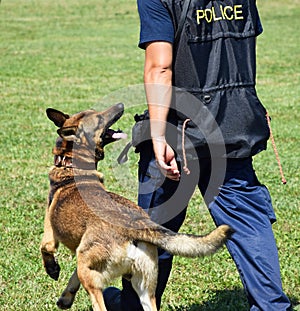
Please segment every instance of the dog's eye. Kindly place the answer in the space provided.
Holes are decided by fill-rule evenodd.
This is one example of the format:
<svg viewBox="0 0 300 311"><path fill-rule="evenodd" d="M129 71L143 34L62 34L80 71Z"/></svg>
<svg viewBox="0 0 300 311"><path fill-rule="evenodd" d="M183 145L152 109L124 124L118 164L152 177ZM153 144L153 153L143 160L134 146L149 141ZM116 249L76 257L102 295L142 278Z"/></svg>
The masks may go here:
<svg viewBox="0 0 300 311"><path fill-rule="evenodd" d="M64 137L68 136L72 136L76 135L77 129L77 127L64 127L66 128L61 128L57 131L59 135Z"/></svg>

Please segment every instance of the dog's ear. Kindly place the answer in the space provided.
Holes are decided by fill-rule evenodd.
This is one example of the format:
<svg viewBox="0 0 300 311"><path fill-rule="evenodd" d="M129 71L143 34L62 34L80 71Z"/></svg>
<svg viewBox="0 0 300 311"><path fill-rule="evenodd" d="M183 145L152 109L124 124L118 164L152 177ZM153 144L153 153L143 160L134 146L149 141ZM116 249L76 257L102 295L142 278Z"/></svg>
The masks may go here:
<svg viewBox="0 0 300 311"><path fill-rule="evenodd" d="M58 127L62 127L64 123L69 117L69 115L65 114L62 112L52 108L48 108L46 111L47 115L50 120L54 122L54 124Z"/></svg>

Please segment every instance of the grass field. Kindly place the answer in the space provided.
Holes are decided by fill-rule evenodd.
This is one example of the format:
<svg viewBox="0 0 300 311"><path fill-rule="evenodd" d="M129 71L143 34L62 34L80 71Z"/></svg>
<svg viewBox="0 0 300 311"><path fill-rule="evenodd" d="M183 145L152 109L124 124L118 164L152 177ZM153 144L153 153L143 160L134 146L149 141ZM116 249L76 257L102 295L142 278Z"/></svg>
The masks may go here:
<svg viewBox="0 0 300 311"><path fill-rule="evenodd" d="M43 217L47 199L48 183L47 171L52 164L51 150L55 137L55 127L46 119L45 108L52 107L72 113L95 106L100 107L122 100L127 108L125 116L119 123L121 128L129 132L134 112L142 112L145 107L142 89L143 52L137 48L139 25L135 0L85 0L55 0L51 1L23 0L2 0L0 7L0 169L1 174L0 183L0 310L56 310L55 304L75 265L75 260L65 248L61 247L58 255L62 270L59 282L52 281L44 272L39 251L39 245L43 230ZM300 302L300 236L299 232L300 158L299 146L300 132L299 86L300 66L299 44L300 26L300 0L286 0L278 1L258 1L265 32L258 40L258 94L272 117L273 130L288 183L282 186L274 154L270 145L268 150L255 158L255 165L259 177L270 189L278 220L273 229L278 243L284 289L295 305ZM176 258L171 278L165 294L162 310L217 311L247 311L247 302L236 269L225 248L211 258L191 259ZM105 159L100 166L106 177L106 186L111 190L122 193L135 200L135 189L136 155L131 151L129 165L124 168L130 176L130 182L124 183L119 180L122 174L111 159ZM213 223L197 191L190 204L188 217L182 230L191 233L203 233L213 228ZM90 302L85 292L81 290L71 310L90 311ZM115 159L118 151L113 147L110 151Z"/></svg>

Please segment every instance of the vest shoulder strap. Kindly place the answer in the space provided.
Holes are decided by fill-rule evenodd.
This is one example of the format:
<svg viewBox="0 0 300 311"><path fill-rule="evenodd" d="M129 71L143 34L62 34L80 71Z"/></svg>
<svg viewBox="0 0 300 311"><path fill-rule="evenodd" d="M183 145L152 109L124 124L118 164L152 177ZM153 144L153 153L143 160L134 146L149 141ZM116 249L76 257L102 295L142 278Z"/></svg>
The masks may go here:
<svg viewBox="0 0 300 311"><path fill-rule="evenodd" d="M185 0L184 3L182 10L182 11L178 25L178 27L175 34L174 43L175 49L177 46L177 44L179 40L181 32L183 28L187 15L187 14L191 0Z"/></svg>

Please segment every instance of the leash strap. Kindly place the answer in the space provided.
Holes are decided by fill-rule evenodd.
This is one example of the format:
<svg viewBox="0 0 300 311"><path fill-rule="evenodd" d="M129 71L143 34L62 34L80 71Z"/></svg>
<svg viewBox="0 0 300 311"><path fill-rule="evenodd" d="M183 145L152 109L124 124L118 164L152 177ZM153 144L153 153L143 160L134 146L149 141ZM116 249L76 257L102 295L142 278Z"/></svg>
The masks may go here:
<svg viewBox="0 0 300 311"><path fill-rule="evenodd" d="M283 184L286 184L287 182L284 176L283 170L280 159L278 151L276 146L274 137L272 132L271 125L271 119L267 111L266 114L267 121L269 128L270 132L270 136L273 148L277 162L279 167L281 178Z"/></svg>
<svg viewBox="0 0 300 311"><path fill-rule="evenodd" d="M133 145L132 146L132 141L130 141L125 147L118 157L117 160L118 164L123 164L128 161L128 154L129 150Z"/></svg>
<svg viewBox="0 0 300 311"><path fill-rule="evenodd" d="M183 124L182 129L182 146L183 162L183 168L184 172L188 175L190 174L190 171L187 165L187 161L185 147L185 132L186 124L190 121L191 121L190 119L186 119Z"/></svg>
<svg viewBox="0 0 300 311"><path fill-rule="evenodd" d="M185 0L184 4L183 5L182 12L180 16L180 21L179 19L178 27L175 34L174 43L175 48L177 49L177 45L179 41L180 35L182 31L187 15L187 14L191 0Z"/></svg>
<svg viewBox="0 0 300 311"><path fill-rule="evenodd" d="M191 0L185 0L184 4L183 5L182 11L178 25L175 35L173 46L174 46L174 59L175 59L177 52L177 48L181 33L183 29L184 24L186 20L187 14ZM190 174L190 171L187 165L187 161L185 149L185 129L186 125L190 120L191 119L186 119L183 124L182 129L182 142L183 162L183 168L184 172L188 175Z"/></svg>

